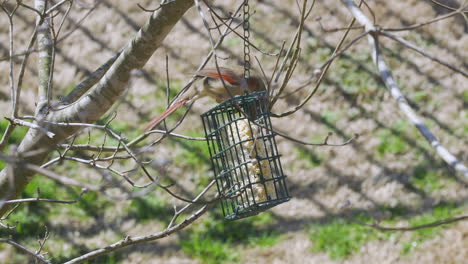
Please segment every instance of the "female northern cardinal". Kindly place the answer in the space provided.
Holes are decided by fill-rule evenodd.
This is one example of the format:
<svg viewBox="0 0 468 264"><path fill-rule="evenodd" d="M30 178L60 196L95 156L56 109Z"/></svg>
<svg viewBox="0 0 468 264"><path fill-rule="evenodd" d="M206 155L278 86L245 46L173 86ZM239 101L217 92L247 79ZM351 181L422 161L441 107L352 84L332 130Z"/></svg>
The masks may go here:
<svg viewBox="0 0 468 264"><path fill-rule="evenodd" d="M265 85L259 77L253 76L246 80L243 76L227 68L219 67L219 73L217 69L206 69L196 72L196 76L202 77L204 78L203 85L197 89L193 89L189 92L187 92L178 99L159 116L155 118L145 127L145 131L148 131L152 129L168 116L187 102L196 100L203 97L208 96L214 99L219 103L232 97L233 96L244 94L246 92L253 92L266 90ZM219 79L224 79L225 87L222 81Z"/></svg>

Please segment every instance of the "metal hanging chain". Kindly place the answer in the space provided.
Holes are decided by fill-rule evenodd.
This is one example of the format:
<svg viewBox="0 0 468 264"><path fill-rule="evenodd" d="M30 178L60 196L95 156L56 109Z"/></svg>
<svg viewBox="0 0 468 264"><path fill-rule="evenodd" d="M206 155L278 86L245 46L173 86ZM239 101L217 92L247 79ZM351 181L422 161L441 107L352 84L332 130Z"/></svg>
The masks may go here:
<svg viewBox="0 0 468 264"><path fill-rule="evenodd" d="M250 71L251 67L250 58L250 46L249 42L250 32L250 25L249 18L250 20L250 15L249 10L250 12L249 0L244 0L243 12L243 16L244 22L243 20L244 51L244 77L246 80L250 78Z"/></svg>

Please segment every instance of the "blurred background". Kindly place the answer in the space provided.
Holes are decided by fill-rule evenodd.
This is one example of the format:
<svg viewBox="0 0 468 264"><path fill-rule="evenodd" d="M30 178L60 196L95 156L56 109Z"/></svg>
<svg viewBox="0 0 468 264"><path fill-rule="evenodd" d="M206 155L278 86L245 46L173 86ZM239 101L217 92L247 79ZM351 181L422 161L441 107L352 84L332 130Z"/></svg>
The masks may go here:
<svg viewBox="0 0 468 264"><path fill-rule="evenodd" d="M381 219L384 226L419 225L467 213L468 188L466 184L442 161L415 128L406 120L385 88L373 65L367 40L363 39L333 63L323 84L308 104L291 116L273 119L273 125L292 137L311 142L322 142L329 132L333 133L329 143L342 143L358 133L359 139L343 147L306 146L277 137L292 200L259 215L234 222L224 221L218 207L184 230L162 240L128 247L89 263L462 263L468 258L468 222L409 232L381 232L358 224L355 220L368 223ZM94 192L87 193L80 202L70 205L39 203L22 204L9 218L10 223L19 222L16 231L0 230L0 237L11 237L32 248L37 248L37 241L48 229L50 237L44 248L53 262L58 263L115 242L125 237L146 234L164 229L172 217L175 199L158 188L145 196L123 201L114 201ZM118 115L110 126L130 140L141 134L146 122L166 109L166 54L172 97L188 81L210 49L208 36L196 8L192 8L177 25L143 69L134 71L126 94L114 108ZM124 46L151 14L140 10L135 1L102 1L77 1L64 24L62 36L66 36L56 49L53 97L57 100ZM441 142L464 163L468 164L468 83L466 78L387 39L382 39L383 51L397 81L407 98ZM272 112L280 113L293 108L313 89L314 83L295 91L314 77L313 71L330 56L344 32L328 30L346 27L352 17L340 1L317 1L303 32L301 57L294 76L287 88L287 96L280 99ZM176 183L175 190L187 197L193 197L213 178L206 143L173 138L168 138L145 153L164 181ZM300 20L297 2L290 0L251 1L251 41L263 50L274 53L279 51L283 41L290 42ZM468 25L460 15L415 30L398 32L400 36L452 64L467 71ZM377 24L383 27L399 27L427 21L450 11L429 1L411 0L368 0ZM43 177L34 177L22 197L35 197L39 186L42 198L75 199L80 189L63 186ZM33 114L36 97L37 54L33 54L26 71L19 113L25 115ZM204 136L200 115L216 104L210 98L196 102L187 119L175 132L191 136ZM15 17L15 49L17 53L25 50L33 29L35 13L21 8ZM242 70L242 40L231 33L219 49L220 65ZM104 176L100 171L81 164L65 161L50 169L81 181L98 181ZM8 59L0 61L0 113L9 113ZM28 258L6 244L0 244L0 263L28 263ZM8 25L6 15L0 15L0 59L8 56ZM252 57L257 56L267 74L273 71L276 58L252 50ZM225 14L233 11L240 1L212 1L213 8ZM16 129L10 144L18 144L27 129ZM149 8L157 7L158 2L140 0L140 5ZM102 142L103 132L93 131L93 142ZM444 4L458 9L462 1L448 0ZM179 111L167 121L173 125L184 111ZM1 133L5 130L8 121L0 120ZM362 31L353 30L348 41ZM85 134L76 143L88 141ZM98 2L97 7L91 11L89 7ZM22 1L31 5L33 1Z"/></svg>

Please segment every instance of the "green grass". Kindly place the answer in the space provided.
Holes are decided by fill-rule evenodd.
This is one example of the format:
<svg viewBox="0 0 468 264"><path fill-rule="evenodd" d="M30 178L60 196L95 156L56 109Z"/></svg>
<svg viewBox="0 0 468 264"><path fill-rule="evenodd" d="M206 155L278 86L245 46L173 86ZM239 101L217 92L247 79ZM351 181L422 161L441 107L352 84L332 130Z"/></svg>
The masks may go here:
<svg viewBox="0 0 468 264"><path fill-rule="evenodd" d="M377 240L387 240L402 233L394 232L382 232L372 228L364 226L354 221L342 218L336 218L323 223L312 224L310 228L309 238L313 242L312 251L317 252L325 252L333 259L344 259L358 252L367 243ZM408 223L404 226L418 226L450 218L463 213L466 208L456 206L452 204L440 204L429 211L411 217L406 219L409 214L408 209L400 207L392 208L382 208L381 210L390 213L389 217L379 224L387 227L395 226L399 221L406 220ZM439 232L448 226L437 226L439 227L428 228L412 231L410 237L401 238L400 243L402 255L406 255L413 251L424 241L436 237ZM355 217L365 223L372 223L371 217L363 215L359 215Z"/></svg>
<svg viewBox="0 0 468 264"><path fill-rule="evenodd" d="M93 129L90 134L86 133L84 133L76 138L74 141L74 144L88 144L100 146L101 146L104 142L106 146L117 146L118 142L115 138L108 135L104 135L106 134L103 130ZM101 125L106 124L103 122L99 122L98 120L97 124ZM113 123L112 124L110 127L112 127ZM122 135L120 136L124 136L126 135Z"/></svg>
<svg viewBox="0 0 468 264"><path fill-rule="evenodd" d="M227 46L225 47L230 48L236 47L236 48L242 45L242 40L236 37L228 37L223 44L223 46Z"/></svg>
<svg viewBox="0 0 468 264"><path fill-rule="evenodd" d="M343 117L342 114L336 111L327 110L323 110L320 114L321 119L327 123L328 124L333 124L335 123Z"/></svg>
<svg viewBox="0 0 468 264"><path fill-rule="evenodd" d="M38 235L44 231L37 228L48 224L49 218L54 216L58 217L62 216L62 210L66 208L69 219L86 220L88 215L96 214L99 210L105 206L96 197L96 193L90 192L83 195L82 199L78 203L72 204L59 204L42 202L36 203L37 202L22 203L10 216L6 222L12 225L16 224L17 229L9 231L0 228L0 235L4 235L7 233L18 239L26 239L29 237ZM60 186L54 181L44 177L36 176L31 181L26 187L20 198L33 198L38 197L38 189L40 198L63 200L75 200L80 193L78 189Z"/></svg>
<svg viewBox="0 0 468 264"><path fill-rule="evenodd" d="M445 187L443 175L439 171L434 168L431 168L427 165L423 165L415 168L413 172L413 176L410 180L418 187L426 191L433 191L441 189Z"/></svg>
<svg viewBox="0 0 468 264"><path fill-rule="evenodd" d="M309 237L313 243L312 250L316 252L320 251L325 252L333 259L343 259L360 250L361 247L366 243L372 240L378 239L380 236L376 231L369 228L342 218L338 218L324 224L316 224L312 225ZM365 221L369 219L361 218L361 221Z"/></svg>
<svg viewBox="0 0 468 264"><path fill-rule="evenodd" d="M194 232L189 236L189 240L183 241L181 243L182 248L186 254L194 258L198 258L204 263L211 264L227 262L235 262L239 261L239 256L235 252L232 247L232 241L228 240L221 241L209 236L206 236L199 232Z"/></svg>
<svg viewBox="0 0 468 264"><path fill-rule="evenodd" d="M60 263L75 256L86 253L95 247L90 244L84 245L71 245L69 240L60 235L49 220L50 218L67 216L67 223L78 222L87 223L91 226L95 225L107 210L111 209L114 204L106 198L94 192L87 192L78 203L65 205L46 203L26 203L20 206L9 218L8 223L13 224L17 221L17 228L13 231L7 231L0 228L0 236L5 237L11 235L15 240L25 244L35 249L37 245L36 241L38 236L42 237L45 231L44 226L47 226L52 236L46 245L44 250L50 253L48 256L55 263ZM173 216L173 209L155 196L146 196L133 199L129 204L127 211L134 219L138 219L144 222L158 219L167 222ZM48 198L72 200L78 196L80 191L58 185L55 182L43 177L35 177L23 193L22 197L37 197L37 187L41 188L41 198ZM86 263L119 263L124 257L123 252L117 252L104 256Z"/></svg>
<svg viewBox="0 0 468 264"><path fill-rule="evenodd" d="M30 236L35 236L40 234L37 232L43 232L43 230L38 230L38 227L46 225L48 221L48 215L50 212L50 207L45 203L23 203L10 216L6 222L12 225L16 225L16 230L11 231L0 229L0 235L8 234L18 239L24 239ZM40 198L57 199L56 191L58 192L56 183L53 181L43 177L34 177L22 194L21 198L30 198L38 196L38 188L40 189Z"/></svg>
<svg viewBox="0 0 468 264"><path fill-rule="evenodd" d="M275 245L279 242L280 242L283 237L280 235L274 232L265 232L258 235L250 237L247 239L249 247L269 248Z"/></svg>
<svg viewBox="0 0 468 264"><path fill-rule="evenodd" d="M171 219L174 213L173 209L163 200L159 197L155 197L149 194L145 196L132 199L129 210L129 214L140 221L145 222L152 221L157 219L162 221L167 224Z"/></svg>
<svg viewBox="0 0 468 264"><path fill-rule="evenodd" d="M411 94L411 97L413 101L418 103L427 102L431 100L431 97L429 93L425 91L416 91Z"/></svg>
<svg viewBox="0 0 468 264"><path fill-rule="evenodd" d="M20 241L23 241L29 237L33 237L38 236L44 233L44 230L40 230L39 227L47 225L48 221L48 215L49 209L39 203L33 206L30 202L29 204L20 205L9 217L5 222L11 225L16 225L16 228L13 230L0 229L0 236L4 237L9 236Z"/></svg>
<svg viewBox="0 0 468 264"><path fill-rule="evenodd" d="M5 150L5 154L9 152L9 146L12 144L18 145L20 144L28 129L24 127L18 126L16 126L13 132L8 140L8 142L7 146ZM9 121L5 120L1 120L0 123L0 140L2 139L8 125ZM4 161L0 160L0 170L1 170L5 167L6 163Z"/></svg>
<svg viewBox="0 0 468 264"><path fill-rule="evenodd" d="M28 129L26 127L18 126L16 126L14 131L11 135L8 141L9 144L19 144L26 133ZM0 123L0 138L4 136L3 135L8 125L9 121L5 120L1 120Z"/></svg>
<svg viewBox="0 0 468 264"><path fill-rule="evenodd" d="M432 209L432 211L423 214L410 219L408 225L411 226L418 226L439 221L450 218L463 213L463 207L457 207L452 204L441 204ZM409 240L402 243L401 254L406 255L418 248L419 245L424 241L433 238L442 230L447 227L447 225L434 227L421 229L412 232L411 236Z"/></svg>
<svg viewBox="0 0 468 264"><path fill-rule="evenodd" d="M194 226L185 239L182 240L181 245L184 252L189 256L200 259L204 263L220 263L248 261L243 259L237 252L242 251L246 247L250 248L255 247L263 248L270 247L279 242L283 238L272 227L275 221L270 213L266 212L259 215L235 221L229 221L223 220L222 216L218 214L212 214L202 222Z"/></svg>
<svg viewBox="0 0 468 264"><path fill-rule="evenodd" d="M377 148L378 153L383 156L383 155L388 154L387 153L396 155L405 153L409 150L409 146L408 145L404 139L394 134L387 130L384 130L379 133L378 134L380 142Z"/></svg>
<svg viewBox="0 0 468 264"><path fill-rule="evenodd" d="M42 198L55 199L57 198L59 194L64 194L65 192L59 187L55 181L49 179L44 177L39 176L37 177L33 177L33 178L26 187L24 191L23 196L24 198L37 197L38 192L40 192L40 197Z"/></svg>
<svg viewBox="0 0 468 264"><path fill-rule="evenodd" d="M299 158L307 161L307 167L309 168L313 168L318 167L322 164L323 160L323 157L322 157L314 152L314 151L307 148L296 148L298 157Z"/></svg>
<svg viewBox="0 0 468 264"><path fill-rule="evenodd" d="M112 252L106 255L100 256L92 260L84 262L86 264L113 264L122 263L118 260L120 260L125 256L122 256L122 253L116 252Z"/></svg>
<svg viewBox="0 0 468 264"><path fill-rule="evenodd" d="M75 139L74 144L88 144L101 146L104 142L106 146L118 146L119 142L116 138L110 135L103 130L97 129L91 130L90 138L88 133L84 133L80 136ZM143 125L139 126L138 127L138 123L131 123L114 120L107 126L113 131L123 139L123 141L127 143L142 134ZM103 125L107 124L108 119L104 118L96 122L97 125Z"/></svg>
<svg viewBox="0 0 468 264"><path fill-rule="evenodd" d="M372 75L363 68L366 67L372 70L371 60L368 53L356 53L352 55L357 61L342 58L342 59L336 61L336 66L334 66L334 71L331 73L332 79L337 81L346 93L358 95L358 93L365 102L370 101L374 99L373 96L377 91L379 86L376 82ZM362 62L362 66L358 62Z"/></svg>
<svg viewBox="0 0 468 264"><path fill-rule="evenodd" d="M69 225L76 223L93 225L96 221L95 218L101 215L110 202L93 192L89 192L84 194L79 202L71 204L62 204L43 202L34 202L22 203L9 217L4 223L17 226L12 230L0 229L0 237L11 237L16 241L30 248L37 248L37 241L38 237L43 237L47 227L50 233L51 237L45 246L44 251L49 252L48 256L54 263L63 261L73 256L78 254L80 250L85 250L80 246L72 246L68 240L60 234L55 225L67 227ZM66 187L58 184L54 181L41 176L35 176L26 187L20 198L29 198L38 197L38 189L40 198L54 199L59 200L75 200L80 193L79 188ZM11 261L19 261L21 264L21 256ZM66 216L66 220L62 218Z"/></svg>
<svg viewBox="0 0 468 264"><path fill-rule="evenodd" d="M397 120L391 126L392 130L388 129L380 129L377 133L380 142L377 148L378 153L382 156L386 154L400 155L405 153L409 151L410 147L406 141L401 135L405 135L409 128L409 124L405 121L401 120Z"/></svg>
<svg viewBox="0 0 468 264"><path fill-rule="evenodd" d="M179 164L182 166L188 167L199 171L204 170L211 164L210 159L209 152L206 141L201 141L187 140L173 137L169 139L175 144L182 150L180 154L175 157L175 163ZM203 135L199 132L192 132L194 131L185 133L185 135L195 137L202 137Z"/></svg>
<svg viewBox="0 0 468 264"><path fill-rule="evenodd" d="M467 92L466 90L462 92L461 97L462 97L464 102L467 104L468 104L468 90Z"/></svg>
<svg viewBox="0 0 468 264"><path fill-rule="evenodd" d="M90 192L83 196L83 197L77 205L78 205L78 207L85 211L88 216L97 217L104 212L104 210L109 207L107 206L112 206L112 202L95 192Z"/></svg>

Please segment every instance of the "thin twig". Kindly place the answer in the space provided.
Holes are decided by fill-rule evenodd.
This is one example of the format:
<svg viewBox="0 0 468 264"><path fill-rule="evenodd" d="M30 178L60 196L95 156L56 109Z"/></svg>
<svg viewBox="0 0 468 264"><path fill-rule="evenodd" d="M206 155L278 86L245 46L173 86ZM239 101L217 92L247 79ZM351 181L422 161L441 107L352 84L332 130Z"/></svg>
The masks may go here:
<svg viewBox="0 0 468 264"><path fill-rule="evenodd" d="M117 52L116 54L106 61L106 62L93 72L87 76L85 80L80 83L67 95L62 99L61 104L64 105L69 105L77 100L83 95L94 85L101 79L113 64L119 56L120 56L121 52Z"/></svg>
<svg viewBox="0 0 468 264"><path fill-rule="evenodd" d="M81 256L70 260L63 264L68 264L81 263L87 260L103 255L108 254L121 248L131 245L152 241L169 236L170 235L181 230L187 226L191 224L205 213L212 207L214 206L214 202L213 204L209 204L202 207L193 214L178 224L164 230L163 231L148 235L132 237L128 236L121 240L115 243L99 249L92 251Z"/></svg>
<svg viewBox="0 0 468 264"><path fill-rule="evenodd" d="M2 217L1 216L0 221L7 220L12 213L20 206L20 204L16 204L13 208Z"/></svg>
<svg viewBox="0 0 468 264"><path fill-rule="evenodd" d="M262 50L251 42L245 38L227 23L224 20L205 0L202 1L208 6L210 13L214 14L218 19L220 21L236 35L244 41L247 41L249 45L250 46L261 53L268 56L278 56L279 54L280 53L275 53L267 52Z"/></svg>
<svg viewBox="0 0 468 264"><path fill-rule="evenodd" d="M79 181L69 178L60 175L50 170L44 169L39 166L31 164L22 164L26 169L31 170L35 172L43 175L56 181L62 183L60 184L71 186L75 186L88 189L94 191L99 191L103 190L103 187L93 185L79 182Z"/></svg>
<svg viewBox="0 0 468 264"><path fill-rule="evenodd" d="M45 230L44 237L41 239L38 238L39 248L40 249L36 250L35 254L40 254L43 249L44 246L47 241L50 237L50 234L47 228L47 226L45 226Z"/></svg>
<svg viewBox="0 0 468 264"><path fill-rule="evenodd" d="M325 61L319 68L322 70L334 60L338 57L340 56L347 50L358 42L364 37L367 36L368 32L362 32L338 51L334 52L334 54Z"/></svg>
<svg viewBox="0 0 468 264"><path fill-rule="evenodd" d="M37 254L34 252L28 249L24 246L10 239L2 238L0 238L0 242L9 244L22 251L30 255L41 262L42 263L52 263L46 259L46 258L39 254Z"/></svg>
<svg viewBox="0 0 468 264"><path fill-rule="evenodd" d="M389 231L399 231L403 232L410 231L418 231L416 230L431 228L440 226L454 223L456 222L468 220L468 215L465 215L457 217L442 220L426 224L416 226L400 227L388 227L382 226L376 223L370 224L364 223L356 219L353 221L355 221L362 225L376 229L380 231L388 232Z"/></svg>
<svg viewBox="0 0 468 264"><path fill-rule="evenodd" d="M195 5L200 16L203 22L203 23L208 35L211 48L214 54L214 60L217 73L221 76L220 67L218 63L218 57L216 48L213 36L212 36L209 24L206 18L202 8L199 0L194 0ZM220 78L222 85L227 93L230 97L233 97L232 92L228 89L226 84L224 78Z"/></svg>
<svg viewBox="0 0 468 264"><path fill-rule="evenodd" d="M15 90L14 79L14 63L13 59L14 53L14 30L13 17L15 13L19 6L18 2L11 12L1 3L0 8L4 11L8 18L9 24L9 75L8 73L9 78L10 94L11 94L12 106L11 114L12 118L15 118L17 111L18 106L17 105L17 95L18 89ZM5 133L4 133L0 142L0 152L4 149L8 142L8 140L15 128L15 126L11 121L7 127Z"/></svg>
<svg viewBox="0 0 468 264"><path fill-rule="evenodd" d="M315 86L302 102L293 109L280 114L272 113L271 116L274 117L278 117L278 118L286 116L293 114L303 107L315 94L322 83L329 68L330 68L332 61L326 65L326 67L320 73L320 75L317 81ZM333 57L340 49L352 28L354 24L355 20L355 18L353 18L349 24L348 26L348 30L345 32L340 41L335 48L331 56ZM360 5L363 4L361 0Z"/></svg>
<svg viewBox="0 0 468 264"><path fill-rule="evenodd" d="M19 102L22 89L23 79L26 68L27 63L29 58L30 52L32 49L36 40L37 34L37 25L35 25L34 29L29 42L28 45L26 52L21 64L19 73L18 78L17 88L15 101L16 105L13 117L17 117L18 113L18 102Z"/></svg>
<svg viewBox="0 0 468 264"><path fill-rule="evenodd" d="M48 9L45 13L45 15L49 15L52 12L57 9L63 4L66 2L71 2L70 5L72 5L73 1L71 0L63 0L59 2L53 6Z"/></svg>
<svg viewBox="0 0 468 264"><path fill-rule="evenodd" d="M463 9L467 7L467 5L463 5L458 9L453 12L440 16L425 22L417 24L407 26L403 27L395 28L384 28L385 31L404 31L416 29L433 23L441 21L456 15L459 14L463 15Z"/></svg>
<svg viewBox="0 0 468 264"><path fill-rule="evenodd" d="M152 13L159 10L160 9L165 5L169 3L165 3L164 1L165 0L161 1L161 5L160 3L159 6L155 8L151 9L143 7L141 4L137 3L137 6L141 9L146 12L148 12Z"/></svg>
<svg viewBox="0 0 468 264"><path fill-rule="evenodd" d="M324 140L320 143L308 142L301 140L298 139L294 137L289 136L282 132L280 132L276 129L273 129L273 132L278 135L286 139L303 145L316 146L331 146L336 147L345 146L353 142L359 138L359 134L355 134L347 140L341 143L329 143L328 141L332 134L331 132L328 133Z"/></svg>
<svg viewBox="0 0 468 264"><path fill-rule="evenodd" d="M443 4L437 1L433 0L431 0L431 2L441 7L448 9L452 11L455 11L456 9L457 8L453 8Z"/></svg>
<svg viewBox="0 0 468 264"><path fill-rule="evenodd" d="M157 129L148 131L132 140L126 145L130 148L143 140L150 135L156 133L170 136L188 140L203 141L207 140L203 137L193 137L175 133L165 130L155 130ZM124 150L124 148L99 146L94 146L89 144L89 141L87 144L75 145L63 144L57 145L63 148L69 148L73 150L77 149L82 150L105 151L109 151ZM76 123L58 122L54 122L42 120L41 122L53 125L60 126L76 126L92 128L103 130L107 130L110 128L104 125L100 125L84 123ZM32 116L22 116L21 119L27 119L36 120L36 118Z"/></svg>
<svg viewBox="0 0 468 264"><path fill-rule="evenodd" d="M372 50L372 56L375 64L388 90L397 103L401 111L405 114L408 119L419 131L436 151L436 152L448 165L468 178L468 168L463 164L441 144L437 138L432 133L426 125L421 121L419 116L414 111L408 103L393 77L390 69L387 65L382 54L381 54L377 35L382 34L382 31L375 27L371 21L366 16L354 3L352 0L342 0L343 2L348 8L351 13L361 25L365 26L366 30L370 32L368 36L368 40Z"/></svg>
<svg viewBox="0 0 468 264"><path fill-rule="evenodd" d="M223 42L226 36L228 36L230 32L229 28L226 27L223 33L215 44L213 50L213 46L212 48L208 54L202 61L197 69L197 71L199 71L203 69L215 53L215 51ZM184 86L175 98L174 97L171 103L175 101L176 100L189 89L197 78L195 74ZM234 12L230 20L230 23L233 23L235 18L241 9L243 5L242 3L241 3ZM240 23L234 27L233 28L235 29L242 25L242 23Z"/></svg>
<svg viewBox="0 0 468 264"><path fill-rule="evenodd" d="M14 85L14 63L13 59L14 49L14 29L13 16L20 5L17 3L15 7L14 7L12 11L8 11L4 5L0 5L0 8L4 11L8 18L9 24L8 23L9 33L9 58L10 56L9 65L9 82L10 90L12 101L12 111L11 111L13 118L15 113L16 105L16 91Z"/></svg>
<svg viewBox="0 0 468 264"><path fill-rule="evenodd" d="M83 15L83 17L78 20L75 24L73 28L68 32L64 34L65 35L58 40L57 39L57 44L60 43L66 39L73 33L78 29L83 22L98 6L102 1L95 1L95 4L90 7L87 13Z"/></svg>
<svg viewBox="0 0 468 264"><path fill-rule="evenodd" d="M11 122L9 122L5 131L0 142L0 151L1 153L6 146L7 146L8 140L12 134L16 125Z"/></svg>
<svg viewBox="0 0 468 264"><path fill-rule="evenodd" d="M43 127L42 127L36 123L32 123L24 121L20 119L13 119L5 117L5 119L16 125L28 127L34 129L36 129L47 135L49 138L53 138L55 135L56 134L50 131L49 131Z"/></svg>
<svg viewBox="0 0 468 264"><path fill-rule="evenodd" d="M170 189L171 186L166 186L159 184L158 183L158 187L162 188L162 189L175 198L179 200L183 201L187 203L205 204L209 204L213 202L214 202L214 200L208 201L197 201L199 200L185 198L177 194L176 194L172 191ZM214 183L214 181L213 181L207 186L211 187ZM207 190L209 189L208 187Z"/></svg>
<svg viewBox="0 0 468 264"><path fill-rule="evenodd" d="M133 140L126 144L131 147L135 145L140 142L148 136L152 134L162 134L174 137L188 140L203 141L207 140L203 137L193 137L174 133L163 130L150 130L139 136ZM98 146L87 144L76 144L72 145L66 144L60 144L59 147L64 148L70 147L70 149L75 150L80 150L103 151L121 151L125 149L122 147L102 146Z"/></svg>
<svg viewBox="0 0 468 264"><path fill-rule="evenodd" d="M382 30L378 32L380 34L394 40L403 45L409 48L434 61L454 71L459 73L468 78L468 73L463 71L463 70L456 67L432 55L408 41L404 40L404 39L390 33L389 33Z"/></svg>
<svg viewBox="0 0 468 264"><path fill-rule="evenodd" d="M34 12L42 19L44 18L44 14L42 13L37 9L21 2L19 1L17 1L17 3L19 2L19 4L27 9L28 9Z"/></svg>
<svg viewBox="0 0 468 264"><path fill-rule="evenodd" d="M83 188L81 193L80 193L78 198L74 200L66 201L68 200L58 200L54 199L38 198L40 197L34 198L26 198L22 199L8 200L3 203L8 204L13 204L31 202L45 202L56 203L67 204L71 204L79 202L84 194L87 193L87 189L85 188Z"/></svg>
<svg viewBox="0 0 468 264"><path fill-rule="evenodd" d="M286 60L287 62L289 52L292 50L293 46L295 46L294 52L292 55L291 60L282 83L277 93L273 97L270 103L270 108L271 110L283 92L287 85L294 72L296 66L299 60L301 40L302 34L304 28L304 24L306 20L312 11L315 4L315 0L312 1L310 8L306 11L307 4L307 0L304 0L301 15L301 19L297 30L294 39L291 44L286 55L285 59L280 67L275 80L276 81L278 80L285 66Z"/></svg>
<svg viewBox="0 0 468 264"><path fill-rule="evenodd" d="M193 200L189 203L185 205L182 209L178 210L175 210L175 213L173 217L167 227L167 228L171 228L179 216L185 211L189 208L195 203L202 197L206 194L209 189L214 185L216 181L214 180L212 180ZM220 199L220 197L218 194L212 201L214 204L215 200L216 199Z"/></svg>
<svg viewBox="0 0 468 264"><path fill-rule="evenodd" d="M317 17L316 20L319 24L322 31L328 33L336 32L340 31L344 31L348 30L348 27L338 27L328 28L323 25L321 21L321 17ZM363 27L363 26L356 26L349 28L352 30L361 29L362 31Z"/></svg>

